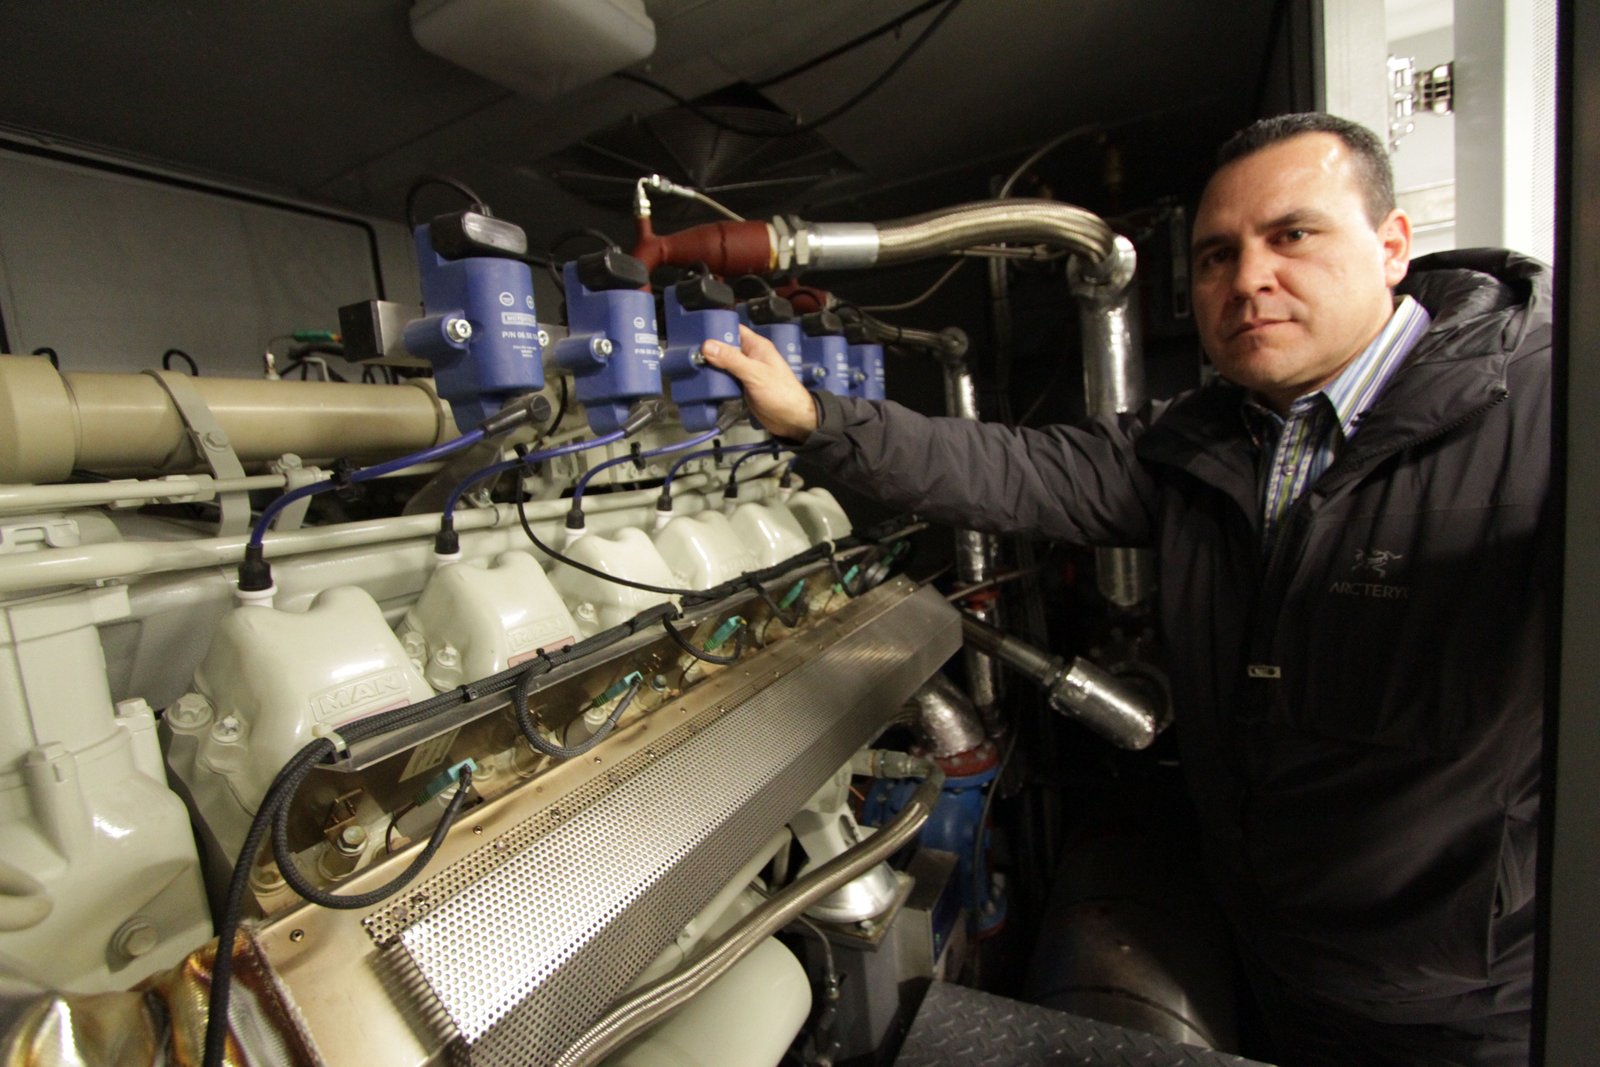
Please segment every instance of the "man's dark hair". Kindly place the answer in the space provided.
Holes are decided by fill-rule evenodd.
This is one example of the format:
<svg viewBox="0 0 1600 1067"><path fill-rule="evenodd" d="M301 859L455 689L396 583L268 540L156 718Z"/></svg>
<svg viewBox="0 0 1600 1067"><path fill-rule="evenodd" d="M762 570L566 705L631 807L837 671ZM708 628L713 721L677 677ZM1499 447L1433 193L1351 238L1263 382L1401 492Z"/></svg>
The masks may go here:
<svg viewBox="0 0 1600 1067"><path fill-rule="evenodd" d="M1274 116L1258 120L1230 137L1218 150L1216 167L1218 171L1228 164L1270 146L1303 134L1316 133L1332 134L1343 142L1355 160L1369 222L1375 227L1395 208L1393 172L1385 146L1373 132L1363 125L1322 112L1306 112Z"/></svg>

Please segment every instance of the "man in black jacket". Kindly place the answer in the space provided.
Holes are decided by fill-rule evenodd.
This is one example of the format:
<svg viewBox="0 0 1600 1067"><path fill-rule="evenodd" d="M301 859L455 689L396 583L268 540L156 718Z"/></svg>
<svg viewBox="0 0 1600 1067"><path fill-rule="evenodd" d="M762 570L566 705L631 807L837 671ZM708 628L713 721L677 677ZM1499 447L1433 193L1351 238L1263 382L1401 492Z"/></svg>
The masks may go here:
<svg viewBox="0 0 1600 1067"><path fill-rule="evenodd" d="M920 416L896 405L805 393L772 347L747 330L740 348L708 343L707 360L740 378L756 417L822 467L891 504L964 526L1102 545L1154 545L1183 764L1202 820L1209 871L1283 1062L1293 1067L1368 1064L1526 1065L1532 966L1533 878L1552 524L1548 508L1551 307L1547 269L1512 252L1477 250L1409 260L1410 224L1395 204L1384 147L1365 128L1316 113L1262 120L1227 143L1196 215L1194 305L1202 340L1223 378L1146 415L1036 431Z"/></svg>

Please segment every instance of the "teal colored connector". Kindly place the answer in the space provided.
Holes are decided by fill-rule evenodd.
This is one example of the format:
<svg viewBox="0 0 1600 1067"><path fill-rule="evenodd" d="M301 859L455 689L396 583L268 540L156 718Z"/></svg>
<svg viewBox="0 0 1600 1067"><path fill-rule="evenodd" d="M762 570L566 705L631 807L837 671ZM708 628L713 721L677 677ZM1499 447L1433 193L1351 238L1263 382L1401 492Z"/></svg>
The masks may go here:
<svg viewBox="0 0 1600 1067"><path fill-rule="evenodd" d="M416 796L414 801L417 806L423 805L457 782L463 769L469 769L475 777L479 772L479 768L473 759L469 758L456 763L429 780Z"/></svg>
<svg viewBox="0 0 1600 1067"><path fill-rule="evenodd" d="M734 615L721 624L713 634L705 647L709 651L714 651L732 637L738 630L746 625L746 621L740 616Z"/></svg>
<svg viewBox="0 0 1600 1067"><path fill-rule="evenodd" d="M335 343L341 340L339 333L325 330L297 330L292 332L291 337L296 343Z"/></svg>
<svg viewBox="0 0 1600 1067"><path fill-rule="evenodd" d="M641 684L643 680L640 672L634 671L625 675L594 699L586 706L586 710L605 706L618 698L636 684Z"/></svg>
<svg viewBox="0 0 1600 1067"><path fill-rule="evenodd" d="M796 581L779 602L780 609L787 610L798 600L805 590L805 580L801 579Z"/></svg>
<svg viewBox="0 0 1600 1067"><path fill-rule="evenodd" d="M835 584L834 591L843 592L854 581L860 570L859 565L852 565L844 574L841 582Z"/></svg>

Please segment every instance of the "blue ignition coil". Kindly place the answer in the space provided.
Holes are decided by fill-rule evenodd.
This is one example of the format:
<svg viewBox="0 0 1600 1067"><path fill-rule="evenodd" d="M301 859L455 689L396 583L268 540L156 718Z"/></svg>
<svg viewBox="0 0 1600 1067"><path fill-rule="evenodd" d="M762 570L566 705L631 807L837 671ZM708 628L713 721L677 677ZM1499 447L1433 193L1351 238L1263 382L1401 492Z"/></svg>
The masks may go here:
<svg viewBox="0 0 1600 1067"><path fill-rule="evenodd" d="M798 379L804 380L802 365L802 330L792 305L787 299L772 294L755 297L738 305L738 312L741 322L772 343L788 364Z"/></svg>
<svg viewBox="0 0 1600 1067"><path fill-rule="evenodd" d="M737 347L739 322L732 287L710 276L702 275L681 281L667 289L664 300L666 345L662 359L662 373L669 380L673 402L677 405L682 426L692 433L715 428L719 404L742 395L736 378L707 365L701 352L702 343L711 338Z"/></svg>
<svg viewBox="0 0 1600 1067"><path fill-rule="evenodd" d="M633 403L662 393L661 358L654 298L648 290L648 270L641 261L612 248L566 263L564 273L569 335L555 344L555 363L573 374L577 400L584 405L590 428L599 435L623 428Z"/></svg>
<svg viewBox="0 0 1600 1067"><path fill-rule="evenodd" d="M472 211L440 216L417 228L414 233L425 315L405 326L403 338L406 350L432 363L438 394L450 402L458 427L465 433L499 410L509 398L540 390L544 384L540 331L536 316L531 269L519 257L526 252L526 237L516 225Z"/></svg>
<svg viewBox="0 0 1600 1067"><path fill-rule="evenodd" d="M839 395L848 395L850 387L850 369L847 350L848 344L843 334L843 323L836 314L826 311L805 314L800 322L803 330L801 381L811 391L826 391Z"/></svg>
<svg viewBox="0 0 1600 1067"><path fill-rule="evenodd" d="M850 369L850 395L870 400L886 400L886 390L883 345L872 342L865 325L853 323L846 328L847 347L847 358Z"/></svg>

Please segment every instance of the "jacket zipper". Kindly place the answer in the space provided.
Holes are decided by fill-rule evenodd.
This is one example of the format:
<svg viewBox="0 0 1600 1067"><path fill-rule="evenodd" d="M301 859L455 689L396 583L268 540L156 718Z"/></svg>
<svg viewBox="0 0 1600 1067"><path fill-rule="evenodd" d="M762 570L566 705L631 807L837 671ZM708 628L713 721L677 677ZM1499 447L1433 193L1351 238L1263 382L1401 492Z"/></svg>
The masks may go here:
<svg viewBox="0 0 1600 1067"><path fill-rule="evenodd" d="M1254 702L1253 685L1267 684L1282 685L1281 664L1267 664L1274 652L1274 639L1287 585L1288 560L1299 558L1304 548L1310 488L1290 506L1270 554L1253 611L1246 669L1253 676L1245 680L1246 706ZM1249 734L1235 721L1230 748L1238 777L1242 858L1253 882L1257 882L1249 861L1250 823L1255 802L1253 754L1248 744ZM1347 454L1336 460L1323 476L1427 443L1450 433L1507 400L1510 392L1501 386L1490 400L1453 421L1426 434L1392 445ZM1273 624L1265 625L1268 607Z"/></svg>

